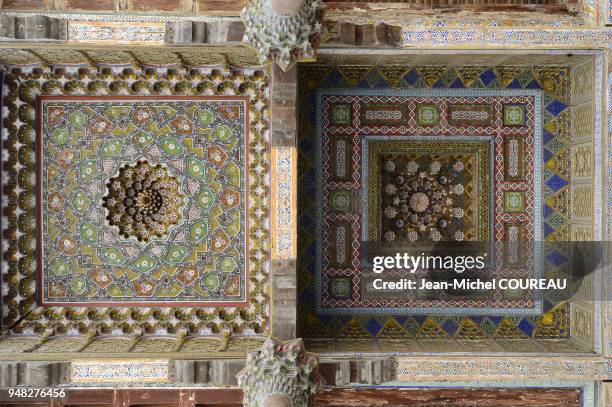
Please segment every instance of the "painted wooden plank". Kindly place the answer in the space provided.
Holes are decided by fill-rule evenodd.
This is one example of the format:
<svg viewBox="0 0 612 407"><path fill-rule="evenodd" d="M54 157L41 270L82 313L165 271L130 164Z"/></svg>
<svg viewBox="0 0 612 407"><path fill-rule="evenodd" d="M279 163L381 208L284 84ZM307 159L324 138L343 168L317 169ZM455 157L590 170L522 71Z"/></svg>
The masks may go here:
<svg viewBox="0 0 612 407"><path fill-rule="evenodd" d="M114 10L114 0L98 0L94 1L90 0L66 0L66 10L80 10L89 11Z"/></svg>
<svg viewBox="0 0 612 407"><path fill-rule="evenodd" d="M0 3L1 9L31 10L32 9L47 9L47 0L5 0Z"/></svg>
<svg viewBox="0 0 612 407"><path fill-rule="evenodd" d="M326 407L339 406L345 407L396 406L414 407L422 406L426 403L439 403L444 400L444 405L463 406L496 407L506 405L516 407L579 407L581 403L581 394L580 389L570 388L510 389L499 388L459 389L455 388L443 389L427 389L423 388L401 389L347 389L330 389L316 395L314 406Z"/></svg>
<svg viewBox="0 0 612 407"><path fill-rule="evenodd" d="M237 15L239 15L241 11L245 4L244 0L198 0L198 10L200 15L210 14Z"/></svg>
<svg viewBox="0 0 612 407"><path fill-rule="evenodd" d="M132 10L136 12L172 12L177 13L181 11L181 0L132 0Z"/></svg>

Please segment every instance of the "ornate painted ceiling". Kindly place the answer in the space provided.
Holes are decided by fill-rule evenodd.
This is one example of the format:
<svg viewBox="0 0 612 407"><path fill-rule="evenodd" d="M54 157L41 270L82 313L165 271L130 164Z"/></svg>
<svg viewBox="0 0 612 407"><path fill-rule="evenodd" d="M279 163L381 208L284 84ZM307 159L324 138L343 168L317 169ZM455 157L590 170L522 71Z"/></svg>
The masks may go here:
<svg viewBox="0 0 612 407"><path fill-rule="evenodd" d="M3 327L15 333L100 334L112 332L162 334L185 332L205 334L235 333L256 334L268 330L268 303L267 292L269 244L269 156L268 135L269 99L267 71L251 71L185 75L149 73L53 73L9 74L4 78L8 91L3 101L9 113L4 122L8 137L5 167L11 181L2 189L6 200L8 278L10 290L3 300ZM107 308L100 305L122 305L118 308Z"/></svg>
<svg viewBox="0 0 612 407"><path fill-rule="evenodd" d="M595 164L595 145L588 135L599 111L588 110L588 95L578 95L599 72L585 70L582 81L569 81L574 66L588 66L591 56L550 52L504 55L499 48L608 48L611 29L604 27L610 6L588 1L567 4L418 6L405 3L326 2L326 17L322 20L320 2L311 1L284 20L278 11L252 18L259 2L251 2L241 18L242 3L223 1L178 1L107 0L98 2L35 0L2 2L3 38L13 39L0 48L0 65L12 73L6 76L9 172L15 177L8 190L9 218L18 226L7 233L15 242L10 245L3 323L13 334L37 335L25 350L61 347L54 335L80 335L71 350L78 352L97 342L102 350L114 348L104 335L124 336L121 350L146 349L150 335L171 335L174 350L184 349L179 339L190 335L249 334L269 333L269 246L283 244L269 229L282 229L299 217L299 334L309 338L372 339L488 339L561 340L550 349L577 349L566 344L571 319L584 310L552 298L545 300L543 317L493 315L399 317L362 315L357 317L321 316L314 312L315 297L322 293L350 308L356 286L350 274L326 275L326 284L316 284L313 185L313 169L338 163L363 168L378 204L366 206L355 197L363 186L329 191L332 216L355 209L389 216L373 222L371 233L407 239L438 236L543 235L547 240L588 239L602 232L588 220L599 213L593 202L598 175L584 162ZM463 141L461 154L451 157L436 140L426 150L407 140L393 140L400 153L392 155L381 140L371 140L371 155L356 163L337 146L335 160L316 163L312 149L316 114L315 89L367 88L375 93L324 95L348 99L330 105L325 113L335 118L334 128L358 119L365 128L376 128L381 117L397 119L397 126L441 136L445 127L486 129L499 133L522 128L516 138L482 147ZM260 64L278 60L285 69L297 60L314 57L319 40L328 40L318 64L302 65L298 152L268 154L270 106L269 74ZM459 174L451 187L437 186L440 195L464 191L451 207L440 205L435 220L418 215L440 198L431 194L406 203L392 193L391 180L416 174L386 171L384 166L409 164L439 172ZM273 165L287 170L278 177L293 183L291 169L299 164L299 210L278 207L270 203ZM537 132L527 90L542 94L542 157L532 157L530 133ZM411 108L403 112L390 100L367 101L381 88L427 90L429 99L415 100L420 95L394 94ZM346 232L356 223L337 226L326 238L344 242L345 253L333 253L337 261L346 261L352 248ZM224 106L250 94L254 105L238 107L238 117L230 118ZM35 97L41 94L57 96L41 103L43 126L35 129ZM50 210L39 218L47 229L35 237L32 215L45 204ZM297 41L276 43L276 27L290 27ZM447 231L440 226L444 216L464 219ZM516 151L497 165L485 165L501 151ZM502 190L499 179L525 184L518 190ZM480 202L473 197L495 188L502 194ZM434 47L461 48L450 55L431 52ZM111 139L97 140L94 134L103 124ZM131 128L125 117L143 117L144 121ZM295 246L289 246L283 261L294 258ZM177 199L162 213L160 205L172 197ZM580 146L571 145L570 133L579 135ZM494 48L476 55L467 49ZM220 339L220 348L228 347L232 339ZM211 187L193 186L203 178ZM249 110L248 126L239 123ZM433 107L440 103L449 109L440 112ZM555 258L550 269L564 267ZM404 53L397 48L425 48ZM470 172L453 169L460 162ZM269 224L270 210L279 216ZM369 220L355 225L367 230ZM220 252L201 255L216 246ZM402 204L410 209L401 218ZM503 91L527 92L510 96Z"/></svg>
<svg viewBox="0 0 612 407"><path fill-rule="evenodd" d="M241 96L168 98L162 97L131 98L121 97L46 96L39 99L40 124L37 148L41 162L37 167L39 224L41 230L37 240L39 304L43 306L141 305L174 306L247 306L249 288L247 271L266 272L257 266L249 267L249 260L255 253L247 250L249 233L261 234L260 225L250 212L258 209L247 205L247 168L254 164L247 155L249 135L248 128L248 100Z"/></svg>
<svg viewBox="0 0 612 407"><path fill-rule="evenodd" d="M300 335L309 338L337 338L341 340L414 338L418 339L563 338L569 335L568 303L549 298L544 300L543 316L529 316L510 311L511 317L485 306L487 312L461 311L462 304L457 304L457 316L424 310L415 315L415 304L379 303L372 298L367 310L356 305L365 298L357 292L361 284L354 268L359 242L366 239L364 230L384 239L413 239L405 221L398 227L399 211L385 205L387 194L399 193L396 174L391 188L383 184L385 171L396 170L399 160L407 160L408 171L430 173L434 161L440 164L434 171L446 171L442 154L447 146L455 154L453 174L459 177L468 164L478 182L470 185L467 178L458 178L462 196L474 188L495 191L491 200L492 227L471 231L467 224L452 233L452 239L489 232L497 240L503 240L515 230L527 240L569 240L569 202L570 90L569 69L563 66L551 67L473 66L465 67L340 65L311 65L300 68L302 92L299 101L300 124L298 146L304 161L299 177L299 228L298 255ZM491 152L493 166L489 166L489 159L479 161L488 170L480 171L466 161L459 169L459 153L480 150L467 145L461 134L497 134L490 125L500 131ZM414 238L421 241L444 231L439 222L432 226L423 219ZM407 211L419 225L419 205L426 199L428 208L434 196L408 203ZM563 262L552 256L548 272L563 268ZM452 201L452 207L440 204L440 211L462 209ZM461 215L478 213L478 209L465 206ZM542 143L543 157L529 150ZM515 154L509 152L513 139L516 143ZM386 116L384 127L375 118ZM421 137L411 145L410 139L417 136ZM484 158L489 146L479 153ZM542 209L546 219L539 219ZM395 223L385 223L390 216ZM486 215L480 224L489 222Z"/></svg>
<svg viewBox="0 0 612 407"><path fill-rule="evenodd" d="M447 314L458 312L465 306L477 314L483 306L488 311L520 313L520 309L536 308L534 302L507 298L490 304L490 298L472 302L471 306L443 297L438 305L429 299L385 300L367 296L365 277L353 272L367 241L416 242L448 240L471 241L505 240L512 229L525 240L541 241L540 213L533 208L540 205L542 164L534 152L541 150L541 96L532 90L465 91L457 89L460 80L444 78L455 89L427 91L354 89L320 88L317 94L317 114L319 126L316 139L317 205L317 291L319 311L332 314L340 308L346 311L386 313L388 308L417 315L427 309ZM419 81L419 73L426 70L417 68L407 72L402 80L406 87ZM491 83L495 80L493 71L483 70L479 79ZM510 152L509 143L515 143L514 151ZM558 109L565 110L567 106L561 103Z"/></svg>

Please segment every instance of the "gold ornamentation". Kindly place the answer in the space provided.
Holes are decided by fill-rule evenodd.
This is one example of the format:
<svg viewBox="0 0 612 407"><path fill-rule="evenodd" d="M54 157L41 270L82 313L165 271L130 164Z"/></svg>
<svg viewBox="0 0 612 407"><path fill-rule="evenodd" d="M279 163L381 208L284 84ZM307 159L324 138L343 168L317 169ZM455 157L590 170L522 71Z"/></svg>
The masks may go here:
<svg viewBox="0 0 612 407"><path fill-rule="evenodd" d="M369 71L374 67L366 65L346 65L338 67L339 72L343 75L346 80L351 86L355 86L360 80L366 76Z"/></svg>
<svg viewBox="0 0 612 407"><path fill-rule="evenodd" d="M134 165L126 165L120 168L118 176L110 178L107 184L107 195L102 198L103 202L102 206L108 211L107 220L111 225L119 227L119 233L126 238L133 236L140 241L147 241L152 237L162 237L166 235L170 227L178 223L181 216L180 212L184 197L180 190L179 180L169 174L167 169L160 164L153 166L146 161L140 161Z"/></svg>
<svg viewBox="0 0 612 407"><path fill-rule="evenodd" d="M418 70L425 82L428 86L432 86L439 79L442 74L446 69L445 67L441 66L427 66L418 68Z"/></svg>
<svg viewBox="0 0 612 407"><path fill-rule="evenodd" d="M593 105L591 102L579 105L572 108L571 135L571 139L575 140L583 138L587 138L592 139L594 134L594 110Z"/></svg>
<svg viewBox="0 0 612 407"><path fill-rule="evenodd" d="M377 337L383 339L400 339L409 337L409 335L394 318L390 318L385 324L379 332L378 331Z"/></svg>
<svg viewBox="0 0 612 407"><path fill-rule="evenodd" d="M399 66L383 66L379 68L381 74L390 86L394 86L409 72L410 68L409 66L401 65Z"/></svg>
<svg viewBox="0 0 612 407"><path fill-rule="evenodd" d="M593 63L588 63L571 71L571 91L572 101L576 102L584 98L592 97L594 93L594 86Z"/></svg>
<svg viewBox="0 0 612 407"><path fill-rule="evenodd" d="M572 149L572 157L571 161L572 165L572 172L571 177L592 177L592 144L587 145L573 146Z"/></svg>
<svg viewBox="0 0 612 407"><path fill-rule="evenodd" d="M535 69L535 75L543 89L562 101L568 101L568 93L567 95L569 76L569 69L565 68L562 69L558 68L546 68L542 69Z"/></svg>
<svg viewBox="0 0 612 407"><path fill-rule="evenodd" d="M593 311L585 308L580 307L574 304L571 322L573 337L580 339L584 341L588 344L592 344L594 331L593 328Z"/></svg>
<svg viewBox="0 0 612 407"><path fill-rule="evenodd" d="M117 94L136 95L159 94L175 95L178 91L174 84L183 77L178 74L136 73L128 71L119 74L108 71L75 75L59 71L55 73L15 73L4 76L8 91L4 100L9 115L3 120L6 128L7 182L3 190L7 223L5 253L8 268L5 277L10 287L3 299L4 310L3 315L5 326L12 326L11 333L33 335L51 329L57 333L72 332L83 334L92 330L101 335L107 335L117 329L127 334L143 331L148 334L164 332L173 334L183 328L210 335L224 331L260 334L267 332L269 314L267 290L269 247L267 226L262 229L265 238L254 241L254 249L258 257L252 259L250 279L250 304L248 309L230 308L113 307L38 307L35 296L36 278L35 240L36 198L31 188L23 188L35 175L35 130L36 122L35 105L36 97L41 94L78 95ZM227 82L234 84L233 92L250 97L250 113L249 156L254 167L268 168L270 158L265 138L268 131L269 107L269 81L266 71L256 70L246 74L238 71L224 72L214 70L208 75L196 73L181 83L186 85L185 93L196 95L208 94L217 95L223 91L222 83ZM258 195L251 193L251 209L261 208L261 223L267 225L269 214L269 186L266 180L251 185L251 191L263 191ZM150 84L146 89L131 85L138 82ZM109 352L117 352L116 348L109 344ZM17 180L25 180L17 190ZM20 344L25 344L25 339L19 338ZM22 146L17 151L18 139Z"/></svg>
<svg viewBox="0 0 612 407"><path fill-rule="evenodd" d="M419 329L416 335L417 338L434 339L447 339L448 335L440 325L431 318L427 318L423 325Z"/></svg>
<svg viewBox="0 0 612 407"><path fill-rule="evenodd" d="M571 225L571 240L574 241L592 241L592 227L573 225Z"/></svg>
<svg viewBox="0 0 612 407"><path fill-rule="evenodd" d="M521 72L524 69L520 67L498 67L496 69L499 74L500 81L504 86L508 86Z"/></svg>
<svg viewBox="0 0 612 407"><path fill-rule="evenodd" d="M457 339L467 339L471 340L478 339L485 339L486 335L482 332L478 325L469 318L466 318L458 329L454 336Z"/></svg>
<svg viewBox="0 0 612 407"><path fill-rule="evenodd" d="M570 333L569 330L569 320L568 316L569 312L569 302L563 302L543 315L539 324L534 331L533 337L537 339L555 338L559 338L561 332L561 336L568 337Z"/></svg>
<svg viewBox="0 0 612 407"><path fill-rule="evenodd" d="M569 218L570 216L569 193L569 189L565 188L554 195L546 202L552 208L553 208L562 214Z"/></svg>
<svg viewBox="0 0 612 407"><path fill-rule="evenodd" d="M505 317L500 323L497 329L494 334L494 338L515 339L525 339L526 335L518 328L517 329L516 323L514 323Z"/></svg>
<svg viewBox="0 0 612 407"><path fill-rule="evenodd" d="M457 70L466 87L470 87L474 81L478 79L480 75L483 71L483 67L458 67Z"/></svg>
<svg viewBox="0 0 612 407"><path fill-rule="evenodd" d="M590 218L592 215L592 188L589 184L589 186L573 186L571 190L571 197L572 217L586 218Z"/></svg>

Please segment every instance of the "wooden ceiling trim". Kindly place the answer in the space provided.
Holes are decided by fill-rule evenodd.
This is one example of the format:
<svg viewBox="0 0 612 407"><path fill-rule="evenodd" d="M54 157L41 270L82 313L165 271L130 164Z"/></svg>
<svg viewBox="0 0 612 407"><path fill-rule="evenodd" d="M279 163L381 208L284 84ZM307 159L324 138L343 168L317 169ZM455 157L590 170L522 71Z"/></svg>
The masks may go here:
<svg viewBox="0 0 612 407"><path fill-rule="evenodd" d="M93 12L98 13L103 12L127 14L141 14L187 16L201 15L220 16L238 16L245 5L245 0L95 0L66 0L65 2L53 0L4 0L0 5L0 10L29 12L34 11L38 12L42 11L65 12L70 13Z"/></svg>

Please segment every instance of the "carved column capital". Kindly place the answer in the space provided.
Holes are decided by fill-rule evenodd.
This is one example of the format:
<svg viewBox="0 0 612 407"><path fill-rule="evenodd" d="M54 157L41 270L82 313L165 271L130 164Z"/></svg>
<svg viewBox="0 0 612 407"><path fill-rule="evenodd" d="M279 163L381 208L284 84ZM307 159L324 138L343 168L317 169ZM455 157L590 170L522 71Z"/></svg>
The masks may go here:
<svg viewBox="0 0 612 407"><path fill-rule="evenodd" d="M323 15L323 4L321 0L248 0L247 4L241 14L245 27L245 32L243 41L253 46L258 50L260 61L264 63L274 61L284 70L288 70L294 63L303 60L311 60L315 58L316 48L322 40L323 25L321 24Z"/></svg>
<svg viewBox="0 0 612 407"><path fill-rule="evenodd" d="M246 366L237 376L239 386L243 389L244 395L243 403L245 407L307 407L309 395L314 394L323 389L324 381L318 371L318 359L315 355L306 352L301 339L284 342L280 342L269 338L259 350L248 354Z"/></svg>

